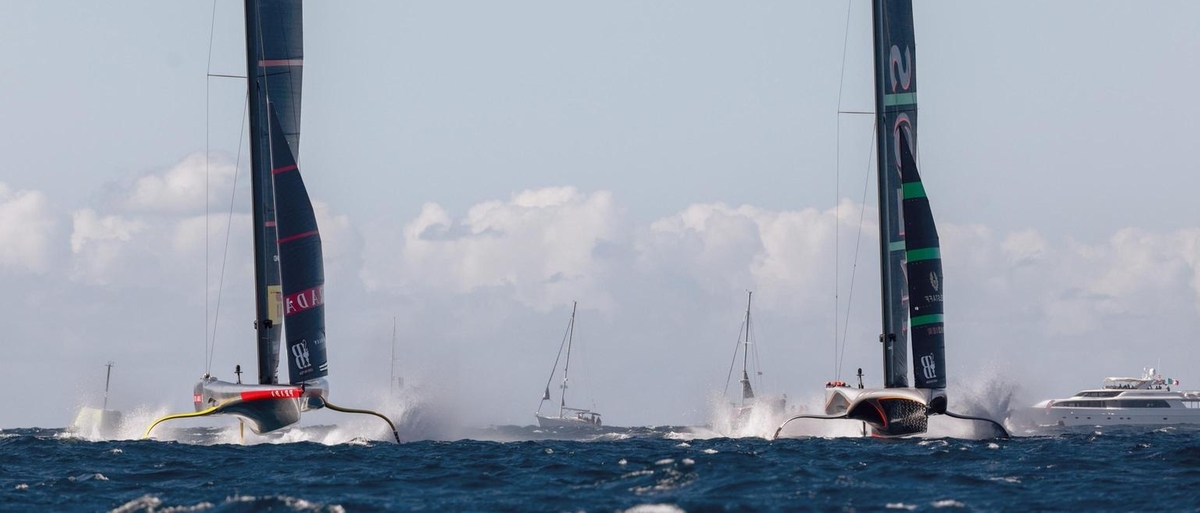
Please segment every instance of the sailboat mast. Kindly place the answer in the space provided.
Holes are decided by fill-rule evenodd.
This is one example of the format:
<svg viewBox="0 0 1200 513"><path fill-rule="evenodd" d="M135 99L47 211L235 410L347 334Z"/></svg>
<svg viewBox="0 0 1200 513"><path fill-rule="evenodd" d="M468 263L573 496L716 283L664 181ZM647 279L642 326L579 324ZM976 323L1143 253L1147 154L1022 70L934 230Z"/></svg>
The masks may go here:
<svg viewBox="0 0 1200 513"><path fill-rule="evenodd" d="M396 359L395 354L396 347L395 343L396 339L396 318L393 316L393 329L391 343L390 377L389 384L389 390L390 392L394 391L397 385L395 374L395 363Z"/></svg>
<svg viewBox="0 0 1200 513"><path fill-rule="evenodd" d="M263 384L274 384L278 382L277 374L281 325L277 308L271 308L279 299L271 294L271 287L279 285L273 192L270 170L269 131L266 125L266 90L258 63L263 59L261 25L259 18L259 1L245 0L248 104L249 112L253 225L256 306L255 324L258 362L258 383Z"/></svg>
<svg viewBox="0 0 1200 513"><path fill-rule="evenodd" d="M912 60L912 17L911 0L873 0L874 65L877 144L880 262L882 328L880 336L883 355L884 387L908 387L907 366L908 313L905 271L905 235L903 226L901 178L899 164L897 132L904 125L915 121L916 112Z"/></svg>
<svg viewBox="0 0 1200 513"><path fill-rule="evenodd" d="M109 394L109 389L111 374L111 370L114 364L114 361L109 361L106 365L107 368L106 377L105 391L102 410L107 410L107 402Z"/></svg>
<svg viewBox="0 0 1200 513"><path fill-rule="evenodd" d="M752 291L748 291L747 306L745 320L745 335L743 347L743 375L741 380L743 405L745 405L746 400L754 398L748 374L748 351L750 343L751 323L750 315Z"/></svg>
<svg viewBox="0 0 1200 513"><path fill-rule="evenodd" d="M573 338L573 329L574 327L577 302L573 302L572 313L568 330L568 339L566 357L564 365L564 375L561 388L559 418L563 416L565 405L565 396L568 385L568 377L570 356Z"/></svg>
<svg viewBox="0 0 1200 513"><path fill-rule="evenodd" d="M268 102L274 103L277 114L276 120L295 158L299 143L300 101L303 58L302 25L302 6L300 0L245 0L247 86L249 115L256 308L255 326L258 363L258 383L263 384L277 384L281 335L283 331L283 294L280 264L274 181L272 175L271 117L268 110Z"/></svg>

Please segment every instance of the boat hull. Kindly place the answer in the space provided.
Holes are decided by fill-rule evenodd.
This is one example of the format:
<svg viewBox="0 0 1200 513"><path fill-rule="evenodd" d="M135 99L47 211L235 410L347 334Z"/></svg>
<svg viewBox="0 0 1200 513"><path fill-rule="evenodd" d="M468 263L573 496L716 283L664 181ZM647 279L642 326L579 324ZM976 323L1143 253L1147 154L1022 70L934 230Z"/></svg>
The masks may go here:
<svg viewBox="0 0 1200 513"><path fill-rule="evenodd" d="M586 418L573 417L569 416L561 417L543 416L539 414L535 414L540 428L547 429L560 429L564 428L575 429L597 429L602 427L598 417L594 423Z"/></svg>
<svg viewBox="0 0 1200 513"><path fill-rule="evenodd" d="M70 428L72 432L87 436L96 436L102 438L113 438L119 434L122 424L122 415L120 411L83 407L79 411Z"/></svg>
<svg viewBox="0 0 1200 513"><path fill-rule="evenodd" d="M296 385L265 385L230 383L209 377L201 380L194 388L194 405L197 412L215 408L214 414L227 414L236 416L244 421L257 434L267 433L299 422L301 412L322 407L328 392L328 385L324 378Z"/></svg>
<svg viewBox="0 0 1200 513"><path fill-rule="evenodd" d="M1170 407L1150 408L1067 407L1049 405L1047 400L1025 412L1035 425L1072 427L1081 426L1104 426L1121 425L1148 426L1182 424L1200 424L1200 408L1191 408L1169 401Z"/></svg>
<svg viewBox="0 0 1200 513"><path fill-rule="evenodd" d="M944 412L946 399L943 390L905 388L863 389L840 386L826 389L826 414L864 422L871 428L871 433L876 436L889 437L907 436L926 432L929 414Z"/></svg>

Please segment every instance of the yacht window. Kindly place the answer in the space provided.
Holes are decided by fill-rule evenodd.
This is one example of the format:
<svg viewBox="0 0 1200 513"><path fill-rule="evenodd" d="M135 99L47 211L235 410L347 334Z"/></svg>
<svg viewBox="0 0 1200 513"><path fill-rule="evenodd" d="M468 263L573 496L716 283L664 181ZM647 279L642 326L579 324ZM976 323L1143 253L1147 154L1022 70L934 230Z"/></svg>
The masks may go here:
<svg viewBox="0 0 1200 513"><path fill-rule="evenodd" d="M1082 397L1115 397L1123 392L1117 391L1085 391L1077 394L1077 396Z"/></svg>
<svg viewBox="0 0 1200 513"><path fill-rule="evenodd" d="M1170 408L1169 404L1164 400L1141 399L1135 400L1130 399L1126 400L1109 401L1115 403L1114 407L1131 408Z"/></svg>

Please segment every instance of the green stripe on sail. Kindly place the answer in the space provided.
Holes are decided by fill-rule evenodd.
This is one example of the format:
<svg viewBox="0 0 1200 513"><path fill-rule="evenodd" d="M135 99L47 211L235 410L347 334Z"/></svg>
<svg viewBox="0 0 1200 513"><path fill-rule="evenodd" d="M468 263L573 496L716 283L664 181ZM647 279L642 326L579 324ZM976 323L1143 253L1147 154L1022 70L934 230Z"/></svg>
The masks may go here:
<svg viewBox="0 0 1200 513"><path fill-rule="evenodd" d="M888 248L890 252L901 251L905 251L906 249L905 241L901 240L902 241L896 241L890 242Z"/></svg>
<svg viewBox="0 0 1200 513"><path fill-rule="evenodd" d="M897 94L884 94L884 105L887 106L908 105L912 105L917 103L916 93L901 93Z"/></svg>
<svg viewBox="0 0 1200 513"><path fill-rule="evenodd" d="M925 198L926 194L922 182L903 183L903 199Z"/></svg>
<svg viewBox="0 0 1200 513"><path fill-rule="evenodd" d="M933 314L929 315L911 317L910 323L913 327L944 322L944 314Z"/></svg>
<svg viewBox="0 0 1200 513"><path fill-rule="evenodd" d="M937 259L941 259L940 248L936 247L931 248L927 248L908 250L906 256L908 262L913 262L925 260Z"/></svg>

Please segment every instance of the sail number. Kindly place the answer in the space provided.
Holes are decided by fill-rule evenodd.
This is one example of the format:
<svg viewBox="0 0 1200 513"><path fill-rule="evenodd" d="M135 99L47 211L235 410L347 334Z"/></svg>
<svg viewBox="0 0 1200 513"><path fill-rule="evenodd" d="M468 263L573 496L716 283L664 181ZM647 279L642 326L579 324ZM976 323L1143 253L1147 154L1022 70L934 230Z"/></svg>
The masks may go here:
<svg viewBox="0 0 1200 513"><path fill-rule="evenodd" d="M890 49L889 61L889 70L891 77L891 87L893 93L897 92L897 86L906 91L910 89L911 85L913 68L910 48L906 46L902 56L900 48L896 45L892 45Z"/></svg>

